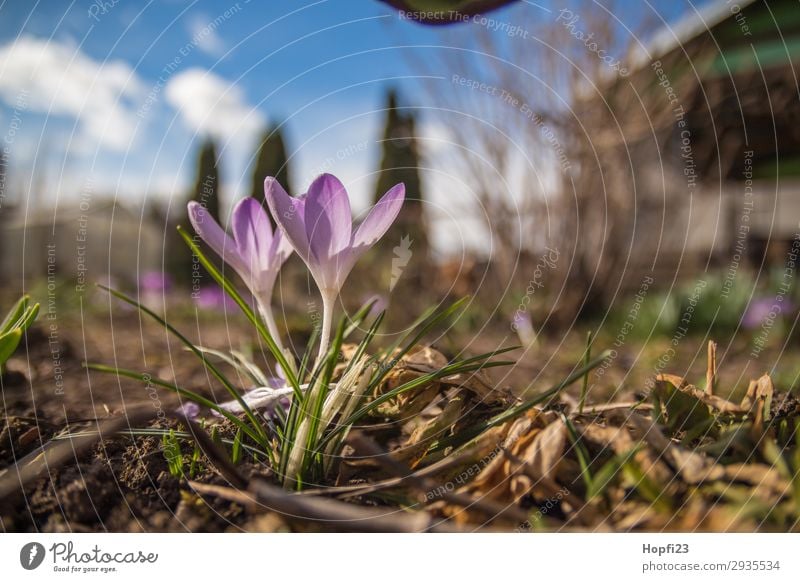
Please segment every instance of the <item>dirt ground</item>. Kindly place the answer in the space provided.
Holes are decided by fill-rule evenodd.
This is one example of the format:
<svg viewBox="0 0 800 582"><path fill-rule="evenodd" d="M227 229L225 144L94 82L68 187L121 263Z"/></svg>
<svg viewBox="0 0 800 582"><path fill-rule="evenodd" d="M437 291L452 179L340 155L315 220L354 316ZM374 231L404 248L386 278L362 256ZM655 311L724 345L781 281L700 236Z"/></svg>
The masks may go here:
<svg viewBox="0 0 800 582"><path fill-rule="evenodd" d="M88 427L90 420L115 416L136 407L152 406L154 417L159 410L174 410L179 404L177 397L165 390L83 368L85 361L126 368L175 383L219 400L227 400L225 392L209 378L203 366L162 329L130 310L119 309L82 318L72 314L56 319L40 318L2 376L2 431L0 435L0 472L36 451L56 435ZM98 443L89 452L46 474L14 501L6 500L0 509L0 528L4 531L177 531L274 530L288 527L278 517L252 516L239 504L219 499L209 501L188 493L169 472L159 437L119 437ZM701 381L705 372L706 338L686 337L672 354L669 339L644 345L631 341L618 348L607 365L591 374L589 402L606 402L645 395L648 381L658 372L669 372ZM571 372L584 350L584 332L573 330L567 334L543 335L534 346L520 354L517 366L491 371L494 381L522 396L546 389ZM792 391L800 364L791 346L774 345L753 360L749 341L740 338L719 347L719 384L732 392L742 392L750 379L774 369L777 389ZM206 314L199 321L186 312L175 324L194 342L217 349L243 348L255 343L255 336L238 315ZM466 341L449 339L438 347L447 355L449 345L468 345L474 352L485 351L516 340L501 331L495 334L485 332ZM194 479L209 484L225 484L224 479L206 467ZM244 462L239 470L249 475L264 471L257 463ZM148 427L176 427L175 421L161 420L148 423ZM595 342L597 351L612 342L601 335ZM572 386L571 394L576 397L578 386Z"/></svg>

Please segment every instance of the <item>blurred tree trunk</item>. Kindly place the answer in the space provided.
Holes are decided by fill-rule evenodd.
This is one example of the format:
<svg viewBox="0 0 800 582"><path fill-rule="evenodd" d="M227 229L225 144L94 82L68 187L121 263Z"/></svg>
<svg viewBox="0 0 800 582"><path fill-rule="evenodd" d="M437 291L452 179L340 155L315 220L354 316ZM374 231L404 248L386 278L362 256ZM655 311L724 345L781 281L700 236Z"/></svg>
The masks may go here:
<svg viewBox="0 0 800 582"><path fill-rule="evenodd" d="M198 154L195 182L187 201L195 201L202 205L208 212L208 218L220 222L220 207L219 194L220 190L218 161L216 145L211 138L207 138L203 143ZM202 268L197 266L193 259L191 252L177 232L173 228L168 238L168 255L165 262L175 282L179 285L193 288L199 285L208 283L207 276ZM185 206L179 209L179 216L177 224L194 236L194 232L189 222ZM195 241L199 244L204 253L213 261L218 261L216 255L196 236Z"/></svg>
<svg viewBox="0 0 800 582"><path fill-rule="evenodd" d="M258 153L252 175L250 196L264 202L264 179L269 176L275 177L291 196L291 179L288 160L282 131L280 126L274 126L264 133ZM269 212L267 213L274 228L274 220Z"/></svg>
<svg viewBox="0 0 800 582"><path fill-rule="evenodd" d="M416 119L412 109L399 106L396 92L389 90L386 96L385 113L386 117L382 143L382 157L373 202L377 203L388 190L399 183L405 184L405 201L397 218L384 237L384 244L378 246L367 258L372 273L379 273L383 281L378 285L389 294L399 285L395 294L401 295L407 292L417 292L429 266L429 255L428 228L425 209L426 204L419 172L420 164L416 131Z"/></svg>

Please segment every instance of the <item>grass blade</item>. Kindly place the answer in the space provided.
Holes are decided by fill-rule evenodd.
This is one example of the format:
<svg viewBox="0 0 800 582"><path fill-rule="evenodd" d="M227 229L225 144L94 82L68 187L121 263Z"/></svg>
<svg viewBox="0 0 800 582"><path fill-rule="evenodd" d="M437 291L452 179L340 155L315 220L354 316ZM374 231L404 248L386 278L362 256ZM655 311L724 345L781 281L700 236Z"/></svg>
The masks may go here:
<svg viewBox="0 0 800 582"><path fill-rule="evenodd" d="M583 379L580 396L578 412L582 414L584 410L588 387L589 372L583 375ZM584 367L590 362L591 358L592 330L587 332L586 339L586 344L583 362Z"/></svg>
<svg viewBox="0 0 800 582"><path fill-rule="evenodd" d="M214 364L209 361L200 350L179 331L153 311L123 293L102 285L98 286L114 296L135 307L155 320L181 341L186 347L200 359L203 364L234 398L242 408L251 423L260 436L259 442L267 446L268 439L263 427L250 408L236 389L219 370Z"/></svg>
<svg viewBox="0 0 800 582"><path fill-rule="evenodd" d="M477 436L485 431L515 418L541 403L553 397L587 373L604 362L611 355L607 349L599 356L580 368L576 370L559 383L528 401L508 409L481 423L475 425L441 441L430 448L432 452L448 446L460 445Z"/></svg>
<svg viewBox="0 0 800 582"><path fill-rule="evenodd" d="M179 225L178 230L180 235L210 275L237 304L246 316L256 328L259 334L266 343L270 351L284 372L287 382L291 386L297 397L302 397L302 393L297 376L293 372L284 354L279 348L264 324L244 300L232 284L226 279L221 274L187 233Z"/></svg>

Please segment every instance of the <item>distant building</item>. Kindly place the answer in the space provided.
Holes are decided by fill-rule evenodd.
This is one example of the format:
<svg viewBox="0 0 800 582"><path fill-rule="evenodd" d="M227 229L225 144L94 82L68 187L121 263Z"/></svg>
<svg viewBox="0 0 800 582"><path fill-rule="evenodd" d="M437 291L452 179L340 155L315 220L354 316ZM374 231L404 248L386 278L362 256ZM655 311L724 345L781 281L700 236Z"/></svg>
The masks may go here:
<svg viewBox="0 0 800 582"><path fill-rule="evenodd" d="M31 280L50 276L93 284L111 277L120 282L134 283L139 273L161 270L164 227L149 214L112 201L93 200L73 203L69 208L62 204L57 211L53 209L38 211L35 215L26 217L23 208L4 209L4 217L0 224L0 239L3 249L0 259L4 275L11 280Z"/></svg>
<svg viewBox="0 0 800 582"><path fill-rule="evenodd" d="M617 158L633 171L626 185L627 201L619 204L629 218L612 236L623 237L634 251L625 267L635 277L645 269L666 275L741 264L782 264L792 240L800 235L800 87L796 65L800 63L800 7L796 0L718 0L701 8L676 25L662 30L645 49L630 57L630 76L615 76L602 90L603 108L612 121L592 136L595 143L616 148ZM585 116L599 115L596 97L585 101Z"/></svg>

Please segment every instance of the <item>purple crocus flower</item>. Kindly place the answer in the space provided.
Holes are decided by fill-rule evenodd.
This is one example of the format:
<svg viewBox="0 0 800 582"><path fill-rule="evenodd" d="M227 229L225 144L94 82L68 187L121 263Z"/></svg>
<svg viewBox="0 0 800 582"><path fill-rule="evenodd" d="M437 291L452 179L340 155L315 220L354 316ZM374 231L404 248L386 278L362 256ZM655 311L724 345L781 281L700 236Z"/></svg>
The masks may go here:
<svg viewBox="0 0 800 582"><path fill-rule="evenodd" d="M193 201L188 204L189 218L196 232L242 279L255 298L260 312L270 332L278 346L282 349L282 344L273 317L270 302L273 289L280 268L290 255L292 251L291 245L281 231L273 231L268 215L260 203L251 196L239 202L232 211L231 222L232 238L226 233L201 204Z"/></svg>
<svg viewBox="0 0 800 582"><path fill-rule="evenodd" d="M274 218L297 252L305 262L321 293L323 302L323 323L319 359L327 352L334 302L358 258L384 235L397 216L404 201L405 185L400 183L391 188L371 210L358 228L353 229L349 196L343 184L334 175L322 174L310 186L306 195L299 198L291 198L274 177L268 177L265 181L265 193L267 202Z"/></svg>

